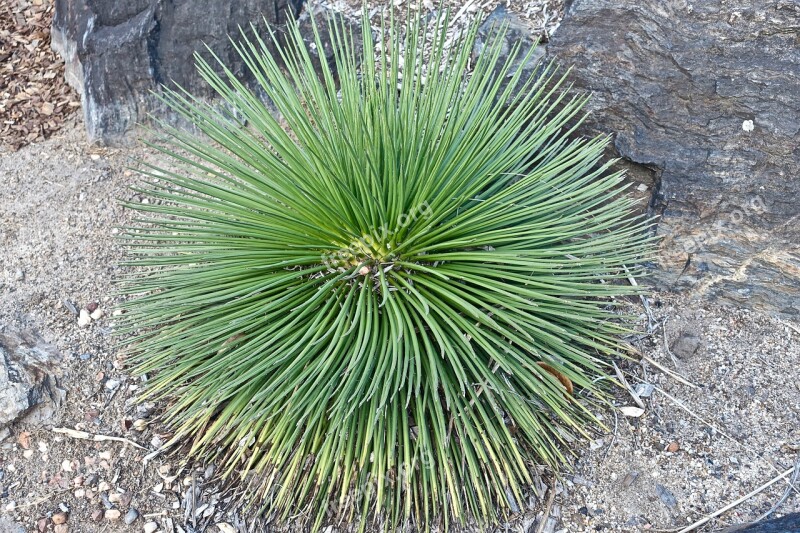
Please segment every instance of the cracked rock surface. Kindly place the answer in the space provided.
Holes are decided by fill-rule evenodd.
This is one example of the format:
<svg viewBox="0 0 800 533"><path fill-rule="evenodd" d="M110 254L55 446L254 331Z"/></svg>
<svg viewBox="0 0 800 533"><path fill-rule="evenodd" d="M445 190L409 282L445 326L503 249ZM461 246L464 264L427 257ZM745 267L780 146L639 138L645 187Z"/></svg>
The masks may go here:
<svg viewBox="0 0 800 533"><path fill-rule="evenodd" d="M800 48L797 37L800 26L800 4L784 0L756 0L742 4L715 0L700 2L648 0L574 0L548 46L548 55L573 68L571 76L577 88L594 93L589 105L593 112L584 128L584 133L614 133L614 153L627 161L636 175L651 173L650 206L652 213L662 215L657 229L663 237L657 283L664 288L688 288L699 296L792 316L800 315Z"/></svg>
<svg viewBox="0 0 800 533"><path fill-rule="evenodd" d="M20 332L0 330L0 381L0 430L22 417L41 404L47 403L56 396L56 366L60 359L57 351L35 334L28 332Z"/></svg>
<svg viewBox="0 0 800 533"><path fill-rule="evenodd" d="M111 143L119 142L134 125L145 120L148 113L164 114L158 100L151 94L163 84L172 86L176 84L201 97L210 96L210 91L195 68L194 53L198 52L210 60L206 45L236 74L247 77L244 67L227 36L240 36L239 28L265 20L276 25L282 24L289 12L296 13L302 0L278 0L271 2L256 0L234 0L227 2L148 0L133 0L122 2L103 0L56 0L52 34L52 46L65 59L67 80L81 95L84 119L90 140Z"/></svg>

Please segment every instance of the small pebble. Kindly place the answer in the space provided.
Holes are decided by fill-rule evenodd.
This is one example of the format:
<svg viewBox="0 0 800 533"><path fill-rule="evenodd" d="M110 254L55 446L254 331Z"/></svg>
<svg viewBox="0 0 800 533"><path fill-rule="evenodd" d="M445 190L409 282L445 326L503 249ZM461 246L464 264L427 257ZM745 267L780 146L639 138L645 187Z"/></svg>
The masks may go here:
<svg viewBox="0 0 800 533"><path fill-rule="evenodd" d="M114 505L110 500L107 494L105 493L100 493L100 499L103 504L105 508L110 510L114 508Z"/></svg>
<svg viewBox="0 0 800 533"><path fill-rule="evenodd" d="M76 499L81 499L86 496L84 495L86 494L85 489L81 488L75 490L73 494Z"/></svg>
<svg viewBox="0 0 800 533"><path fill-rule="evenodd" d="M79 317L77 322L80 327L84 327L88 326L91 322L91 317L89 312L85 309L81 309L80 312Z"/></svg>
<svg viewBox="0 0 800 533"><path fill-rule="evenodd" d="M678 442L674 441L667 446L666 451L669 452L674 453L678 451L679 451L680 447Z"/></svg>
<svg viewBox="0 0 800 533"><path fill-rule="evenodd" d="M111 521L116 521L120 519L121 513L119 510L115 509L109 509L105 511L104 515L105 519Z"/></svg>
<svg viewBox="0 0 800 533"><path fill-rule="evenodd" d="M24 281L25 277L25 273L22 270L18 269L15 273L15 281Z"/></svg>
<svg viewBox="0 0 800 533"><path fill-rule="evenodd" d="M47 519L46 517L42 517L37 520L37 528L40 533L44 533L46 531L47 527Z"/></svg>
<svg viewBox="0 0 800 533"><path fill-rule="evenodd" d="M79 356L80 360L85 361L91 358L91 354L89 353L84 353Z"/></svg>
<svg viewBox="0 0 800 533"><path fill-rule="evenodd" d="M106 450L107 451L101 451L98 455L99 458L103 460L111 460L112 456L111 452Z"/></svg>
<svg viewBox="0 0 800 533"><path fill-rule="evenodd" d="M68 528L67 524L59 524L54 527L54 533L68 533Z"/></svg>
<svg viewBox="0 0 800 533"><path fill-rule="evenodd" d="M133 428L138 431L140 431L140 432L145 430L148 424L146 420L139 418L141 419L136 419L133 423Z"/></svg>
<svg viewBox="0 0 800 533"><path fill-rule="evenodd" d="M131 525L132 523L136 521L139 516L139 512L134 508L130 508L126 514L125 513L124 521L127 525Z"/></svg>
<svg viewBox="0 0 800 533"><path fill-rule="evenodd" d="M110 485L107 482L103 481L98 484L98 490L101 492L105 492L111 489ZM92 476L90 476L91 480Z"/></svg>
<svg viewBox="0 0 800 533"><path fill-rule="evenodd" d="M668 507L672 509L677 505L677 501L674 495L667 488L659 484L655 485L656 492L659 497L664 504Z"/></svg>
<svg viewBox="0 0 800 533"><path fill-rule="evenodd" d="M639 407L631 406L625 406L620 408L621 413L628 417L638 418L643 415L645 411Z"/></svg>
<svg viewBox="0 0 800 533"><path fill-rule="evenodd" d="M647 383L637 383L635 390L636 394L641 398L649 398L654 391L654 385Z"/></svg>
<svg viewBox="0 0 800 533"><path fill-rule="evenodd" d="M53 514L51 519L53 523L57 525L59 524L63 524L67 521L67 517L68 518L66 513L62 511L63 512L58 512Z"/></svg>
<svg viewBox="0 0 800 533"><path fill-rule="evenodd" d="M87 310L91 313L95 311L98 307L99 304L96 302L90 302L86 307Z"/></svg>
<svg viewBox="0 0 800 533"><path fill-rule="evenodd" d="M63 502L59 504L59 507L63 513L67 513L69 512L69 508L66 503Z"/></svg>
<svg viewBox="0 0 800 533"><path fill-rule="evenodd" d="M95 509L92 513L91 516L92 520L96 522L100 521L104 516L104 511L99 509Z"/></svg>
<svg viewBox="0 0 800 533"><path fill-rule="evenodd" d="M26 450L23 452L23 456L25 459L29 459L33 456L34 452L33 450Z"/></svg>
<svg viewBox="0 0 800 533"><path fill-rule="evenodd" d="M159 527L157 523L152 521L150 522L145 523L143 529L144 533L154 533L158 528Z"/></svg>
<svg viewBox="0 0 800 533"><path fill-rule="evenodd" d="M103 317L103 313L102 309L99 308L92 312L91 311L90 318L93 320L98 320Z"/></svg>
<svg viewBox="0 0 800 533"><path fill-rule="evenodd" d="M631 471L624 477L622 481L622 485L627 488L631 486L639 476L639 472L635 471Z"/></svg>
<svg viewBox="0 0 800 533"><path fill-rule="evenodd" d="M63 299L62 302L65 308L71 313L75 316L79 316L79 311L77 307L73 302L68 299Z"/></svg>

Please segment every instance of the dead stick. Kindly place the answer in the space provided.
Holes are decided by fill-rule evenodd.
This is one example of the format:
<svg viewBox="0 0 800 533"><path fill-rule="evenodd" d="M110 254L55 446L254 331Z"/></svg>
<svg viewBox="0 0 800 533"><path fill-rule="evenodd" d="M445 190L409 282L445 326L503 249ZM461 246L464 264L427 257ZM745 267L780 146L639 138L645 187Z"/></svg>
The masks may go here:
<svg viewBox="0 0 800 533"><path fill-rule="evenodd" d="M645 406L636 391L632 388L615 362L612 362L614 368L617 376L622 384L628 391L635 402L641 409L645 409Z"/></svg>
<svg viewBox="0 0 800 533"><path fill-rule="evenodd" d="M639 355L645 360L674 379L686 385L696 389L700 387L690 382L685 379L679 374L661 365L651 358L645 355L640 353Z"/></svg>
<svg viewBox="0 0 800 533"><path fill-rule="evenodd" d="M705 524L711 520L721 515L740 504L770 487L772 485L789 475L796 469L792 467L751 492L713 513L697 521L683 529L682 529L677 533L688 533Z"/></svg>
<svg viewBox="0 0 800 533"><path fill-rule="evenodd" d="M555 478L551 485L547 503L543 514L542 519L537 528L536 533L543 533L545 525L546 524L554 501L555 491L555 483L556 485Z"/></svg>
<svg viewBox="0 0 800 533"><path fill-rule="evenodd" d="M97 442L108 441L114 441L124 443L146 451L146 448L133 441L125 438L98 434L93 435L85 431L74 430L69 428L53 428L52 432L64 434L73 438L85 440L92 440Z"/></svg>
<svg viewBox="0 0 800 533"><path fill-rule="evenodd" d="M654 387L654 390L665 396L668 399L688 413L691 416L728 439L745 449L747 449L737 440L705 420L689 408L681 401L667 393L658 387Z"/></svg>

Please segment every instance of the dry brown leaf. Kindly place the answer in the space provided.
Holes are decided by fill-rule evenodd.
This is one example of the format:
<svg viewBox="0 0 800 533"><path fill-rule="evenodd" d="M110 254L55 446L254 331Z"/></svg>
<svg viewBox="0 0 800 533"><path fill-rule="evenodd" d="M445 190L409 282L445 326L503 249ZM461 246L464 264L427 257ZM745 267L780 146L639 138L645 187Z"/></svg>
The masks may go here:
<svg viewBox="0 0 800 533"><path fill-rule="evenodd" d="M565 388L569 395L573 395L574 388L573 384L569 378L548 364L543 362L536 362L541 367L548 373L555 377Z"/></svg>

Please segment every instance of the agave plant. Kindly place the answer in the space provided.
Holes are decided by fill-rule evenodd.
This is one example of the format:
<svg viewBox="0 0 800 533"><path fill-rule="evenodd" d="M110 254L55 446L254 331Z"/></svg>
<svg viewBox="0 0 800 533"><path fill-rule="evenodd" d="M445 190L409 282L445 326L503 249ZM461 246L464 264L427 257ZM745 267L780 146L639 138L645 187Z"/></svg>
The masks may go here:
<svg viewBox="0 0 800 533"><path fill-rule="evenodd" d="M153 144L163 155L163 165L142 164L144 203L127 204L144 215L126 233L132 274L122 283L128 298L121 324L136 371L149 374L145 397L166 401L165 419L188 457L217 462L224 478L240 478L247 500L279 519L301 516L316 528L332 517L365 524L432 526L494 521L521 502L535 464L563 464L566 445L596 422L588 406L604 396L596 380L620 348L619 335L626 330L615 298L637 291L622 279L633 273L649 246L645 220L632 216L633 200L625 195L622 176L600 162L607 139L570 139L586 98L563 90L563 73L546 64L529 80L515 66L532 58L516 49L503 61L501 28L476 60L473 55L479 21L448 41L446 15L427 26L418 19L403 30L391 21L373 32L365 15L360 36L339 20L315 31L316 50L325 48L319 33L330 34L335 58L330 62L315 60L294 22L284 37L269 33L240 41L236 50L278 113L264 105L251 88L223 65L198 58L198 69L226 105L207 104L182 91L165 91L163 100L198 129L202 136L162 124L163 139Z"/></svg>

